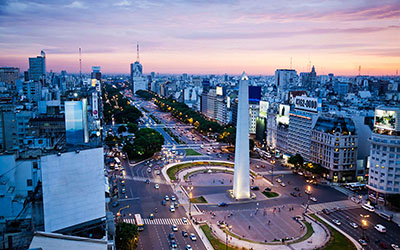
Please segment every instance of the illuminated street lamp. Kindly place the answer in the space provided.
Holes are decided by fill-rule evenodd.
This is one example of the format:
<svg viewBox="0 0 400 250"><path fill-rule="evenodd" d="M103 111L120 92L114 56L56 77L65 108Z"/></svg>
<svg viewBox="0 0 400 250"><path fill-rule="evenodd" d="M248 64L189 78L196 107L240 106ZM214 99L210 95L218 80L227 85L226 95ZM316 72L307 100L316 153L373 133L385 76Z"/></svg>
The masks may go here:
<svg viewBox="0 0 400 250"><path fill-rule="evenodd" d="M365 231L367 227L367 218L369 218L369 217L368 213L367 215L360 214L360 215L362 218L361 223L362 221L362 226L361 224L363 231L363 239L365 239Z"/></svg>
<svg viewBox="0 0 400 250"><path fill-rule="evenodd" d="M191 213L191 200L193 196L192 195L193 186L189 185L191 186L188 186L189 194L189 215L190 219L192 218Z"/></svg>
<svg viewBox="0 0 400 250"><path fill-rule="evenodd" d="M131 207L128 205L124 207L123 207L118 210L117 215L119 218L121 215L121 210L127 208Z"/></svg>
<svg viewBox="0 0 400 250"><path fill-rule="evenodd" d="M308 197L306 207L304 213L305 215L306 213L309 205L311 193L311 187L309 184L307 187L307 191Z"/></svg>

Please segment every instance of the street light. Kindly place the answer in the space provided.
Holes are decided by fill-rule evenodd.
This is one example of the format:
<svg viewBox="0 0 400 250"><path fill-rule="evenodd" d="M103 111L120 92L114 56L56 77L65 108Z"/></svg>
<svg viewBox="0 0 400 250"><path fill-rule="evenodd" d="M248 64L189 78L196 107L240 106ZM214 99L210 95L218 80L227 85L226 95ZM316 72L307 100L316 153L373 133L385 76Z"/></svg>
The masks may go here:
<svg viewBox="0 0 400 250"><path fill-rule="evenodd" d="M131 206L128 205L124 207L122 207L118 210L117 215L118 217L121 216L121 213L120 213L122 209L128 208Z"/></svg>
<svg viewBox="0 0 400 250"><path fill-rule="evenodd" d="M189 194L189 215L190 219L192 219L191 210L191 200L193 196L192 195L193 186L189 185L191 186L188 186Z"/></svg>
<svg viewBox="0 0 400 250"><path fill-rule="evenodd" d="M308 197L306 207L304 213L305 214L306 214L309 204L311 193L311 187L309 184L307 187L307 191Z"/></svg>
<svg viewBox="0 0 400 250"><path fill-rule="evenodd" d="M360 214L360 215L362 218L361 223L362 221L362 226L361 224L363 231L363 239L365 239L365 232L367 225L367 218L369 218L369 217L368 213L367 215Z"/></svg>
<svg viewBox="0 0 400 250"><path fill-rule="evenodd" d="M226 235L226 250L228 249L228 231L231 230L232 226L233 225L229 225L226 229L225 231Z"/></svg>

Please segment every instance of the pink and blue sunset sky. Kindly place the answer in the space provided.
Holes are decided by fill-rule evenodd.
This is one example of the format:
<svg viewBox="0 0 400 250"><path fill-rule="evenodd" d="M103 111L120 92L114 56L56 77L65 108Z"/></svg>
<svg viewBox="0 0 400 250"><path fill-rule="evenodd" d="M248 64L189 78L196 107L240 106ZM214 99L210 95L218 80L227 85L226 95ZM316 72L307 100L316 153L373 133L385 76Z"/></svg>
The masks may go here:
<svg viewBox="0 0 400 250"><path fill-rule="evenodd" d="M361 64L361 74L378 75L393 75L400 66L400 0L388 0L371 1L363 0L284 0L280 1L266 0L218 0L118 0L96 1L72 0L68 1L36 0L1 0L0 5L0 66L16 66L26 71L28 64L28 57L38 56L43 49L47 54L47 70L59 71L65 69L69 72L79 72L78 48L82 47L83 72L90 72L92 65L101 65L103 73L128 73L130 63L136 60L136 42L139 41L141 50L140 57L145 72L205 74L239 74L244 70L250 74L259 75L273 74L276 68L289 68L291 57L293 66L298 72L306 71L310 61L316 68L318 74L356 75Z"/></svg>

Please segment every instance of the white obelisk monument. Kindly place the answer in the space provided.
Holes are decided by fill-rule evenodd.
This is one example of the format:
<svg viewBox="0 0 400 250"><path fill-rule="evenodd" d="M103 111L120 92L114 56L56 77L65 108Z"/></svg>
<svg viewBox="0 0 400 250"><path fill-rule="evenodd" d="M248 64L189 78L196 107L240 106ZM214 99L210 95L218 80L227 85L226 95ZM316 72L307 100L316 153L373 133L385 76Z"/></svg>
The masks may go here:
<svg viewBox="0 0 400 250"><path fill-rule="evenodd" d="M237 119L236 135L235 154L234 177L233 186L233 195L236 200L246 199L250 199L250 187L249 164L249 119L249 103L248 80L248 76L243 72L239 82L238 104Z"/></svg>

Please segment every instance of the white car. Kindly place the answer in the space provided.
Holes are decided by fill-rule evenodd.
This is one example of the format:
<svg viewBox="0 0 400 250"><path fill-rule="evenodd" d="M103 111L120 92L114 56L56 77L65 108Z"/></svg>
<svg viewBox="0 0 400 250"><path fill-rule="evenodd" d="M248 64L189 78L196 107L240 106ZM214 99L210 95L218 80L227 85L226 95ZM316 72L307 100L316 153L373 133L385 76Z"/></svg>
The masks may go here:
<svg viewBox="0 0 400 250"><path fill-rule="evenodd" d="M400 250L400 247L399 246L395 244L391 244L391 247L395 250Z"/></svg>
<svg viewBox="0 0 400 250"><path fill-rule="evenodd" d="M279 183L281 183L283 181L279 178L278 178L275 180Z"/></svg>
<svg viewBox="0 0 400 250"><path fill-rule="evenodd" d="M176 201L176 197L173 195L172 194L171 199L172 201Z"/></svg>
<svg viewBox="0 0 400 250"><path fill-rule="evenodd" d="M152 169L151 171L151 168L147 168L147 172L151 173Z"/></svg>
<svg viewBox="0 0 400 250"><path fill-rule="evenodd" d="M188 222L187 218L185 217L183 217L182 220L184 224L187 224Z"/></svg>
<svg viewBox="0 0 400 250"><path fill-rule="evenodd" d="M164 199L167 201L169 201L169 196L167 195L165 195Z"/></svg>
<svg viewBox="0 0 400 250"><path fill-rule="evenodd" d="M356 229L357 227L358 229L358 225L356 223L352 222L350 223L349 223L352 227Z"/></svg>
<svg viewBox="0 0 400 250"><path fill-rule="evenodd" d="M175 212L175 208L174 205L170 205L170 212Z"/></svg>
<svg viewBox="0 0 400 250"><path fill-rule="evenodd" d="M374 227L377 231L378 231L382 233L385 233L386 231L386 227L382 226L384 225L378 224Z"/></svg>
<svg viewBox="0 0 400 250"><path fill-rule="evenodd" d="M195 234L193 233L190 234L190 238L192 241L196 241L197 239Z"/></svg>
<svg viewBox="0 0 400 250"><path fill-rule="evenodd" d="M310 197L310 201L311 200L315 202L317 202L317 199L314 197Z"/></svg>
<svg viewBox="0 0 400 250"><path fill-rule="evenodd" d="M283 182L282 182L279 184L283 187L285 187L287 185Z"/></svg>
<svg viewBox="0 0 400 250"><path fill-rule="evenodd" d="M339 220L335 219L333 219L332 222L337 225L340 226L341 224L341 222Z"/></svg>
<svg viewBox="0 0 400 250"><path fill-rule="evenodd" d="M154 188L157 189L159 189L159 184L155 184Z"/></svg>

